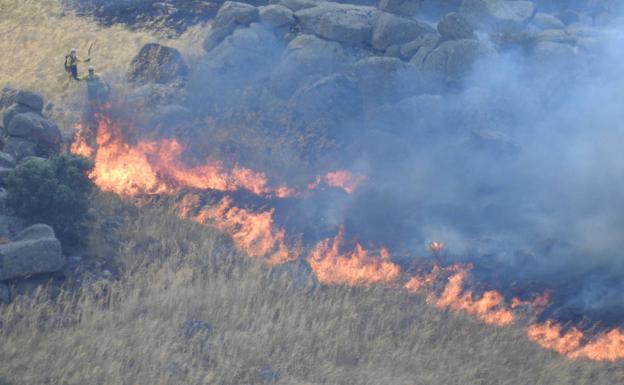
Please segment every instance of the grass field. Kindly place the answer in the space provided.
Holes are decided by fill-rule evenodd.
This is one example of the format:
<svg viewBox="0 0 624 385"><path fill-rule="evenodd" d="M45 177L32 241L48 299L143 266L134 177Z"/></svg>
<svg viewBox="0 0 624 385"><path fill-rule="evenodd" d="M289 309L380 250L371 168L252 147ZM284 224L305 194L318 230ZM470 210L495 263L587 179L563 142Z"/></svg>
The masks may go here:
<svg viewBox="0 0 624 385"><path fill-rule="evenodd" d="M122 220L121 228L113 235L107 235L96 225L90 240L91 257L114 261L122 272L119 280L98 282L77 293L62 293L51 301L44 290L33 300L22 299L0 309L0 385L67 384L145 385L162 384L368 384L372 385L457 384L547 384L551 385L624 384L624 364L569 360L529 342L521 325L504 328L486 326L463 314L440 311L424 303L422 298L402 291L380 288L321 287L311 290L296 289L287 277L275 278L269 268L234 251L227 238L215 230L179 219L160 208L131 209L110 195L95 194L93 201L99 223L108 219ZM0 83L41 91L60 107L53 112L57 121L72 121L83 91L78 84L69 84L62 67L64 52L73 46L83 51L96 39L92 62L104 73L122 75L130 59L146 41L162 41L180 48L192 62L202 31L194 30L174 41L166 41L149 32L129 31L119 26L103 27L90 20L64 13L57 1L0 0L0 66ZM122 76L112 79L122 86Z"/></svg>
<svg viewBox="0 0 624 385"><path fill-rule="evenodd" d="M624 382L624 366L569 360L541 349L527 340L522 329L487 327L470 318L458 314L441 312L423 303L420 297L393 290L374 288L323 287L310 291L294 288L288 279L271 277L269 269L233 252L226 239L214 231L179 219L159 209L145 209L128 216L119 233L118 256L125 272L121 281L99 283L79 294L48 303L42 294L39 301L17 302L1 311L0 377L14 384L251 384L275 382L281 384L616 384ZM99 215L117 217L113 198L100 196L97 200ZM211 325L211 330L199 330L195 335L185 336L184 322L188 320L201 320Z"/></svg>

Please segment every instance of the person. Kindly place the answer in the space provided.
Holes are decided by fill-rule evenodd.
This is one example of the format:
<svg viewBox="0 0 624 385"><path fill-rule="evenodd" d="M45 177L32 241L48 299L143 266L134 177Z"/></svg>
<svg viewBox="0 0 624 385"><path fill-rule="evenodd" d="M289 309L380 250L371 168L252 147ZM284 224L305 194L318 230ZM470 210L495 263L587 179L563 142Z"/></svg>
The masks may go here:
<svg viewBox="0 0 624 385"><path fill-rule="evenodd" d="M90 62L90 58L84 59L78 58L76 49L72 48L69 54L65 56L65 70L70 74L71 78L75 80L79 80L78 71L78 63L82 62L85 63Z"/></svg>
<svg viewBox="0 0 624 385"><path fill-rule="evenodd" d="M88 100L92 103L101 104L107 102L111 91L110 86L102 79L100 75L96 73L93 66L89 66L87 74L80 77L77 79L87 82L87 92Z"/></svg>

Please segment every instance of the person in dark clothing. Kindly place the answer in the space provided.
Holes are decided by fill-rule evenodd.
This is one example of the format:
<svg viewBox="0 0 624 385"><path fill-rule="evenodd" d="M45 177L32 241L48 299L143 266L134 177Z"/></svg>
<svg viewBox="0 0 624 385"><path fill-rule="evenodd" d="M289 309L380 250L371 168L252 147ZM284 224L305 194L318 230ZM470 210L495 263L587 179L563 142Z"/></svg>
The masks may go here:
<svg viewBox="0 0 624 385"><path fill-rule="evenodd" d="M75 80L79 80L78 69L78 63L86 63L90 61L90 58L84 59L78 58L76 49L72 48L69 54L65 56L65 70L70 74L71 78Z"/></svg>

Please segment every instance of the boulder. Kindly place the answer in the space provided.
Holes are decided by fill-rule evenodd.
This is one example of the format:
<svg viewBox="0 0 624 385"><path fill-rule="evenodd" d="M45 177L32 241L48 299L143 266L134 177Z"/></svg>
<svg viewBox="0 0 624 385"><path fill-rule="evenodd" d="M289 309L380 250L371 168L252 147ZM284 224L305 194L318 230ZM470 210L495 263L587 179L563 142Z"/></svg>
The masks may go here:
<svg viewBox="0 0 624 385"><path fill-rule="evenodd" d="M356 45L367 45L371 40L373 25L379 13L378 9L374 7L326 2L313 7L295 12L295 18L299 21L302 33L313 34L326 39Z"/></svg>
<svg viewBox="0 0 624 385"><path fill-rule="evenodd" d="M531 21L535 15L537 10L535 3L528 1L487 0L464 0L461 5L460 12L472 25L480 29L491 32L516 32L524 29Z"/></svg>
<svg viewBox="0 0 624 385"><path fill-rule="evenodd" d="M349 60L342 46L338 43L325 40L312 35L300 34L289 43L280 61L271 73L270 82L272 91L277 95L284 98L289 98L293 92L305 84L310 84L329 74L337 72L345 66Z"/></svg>
<svg viewBox="0 0 624 385"><path fill-rule="evenodd" d="M25 90L21 90L17 92L15 99L16 103L27 107L32 110L40 113L43 109L44 101L43 96L37 93L31 91Z"/></svg>
<svg viewBox="0 0 624 385"><path fill-rule="evenodd" d="M203 43L203 47L207 52L218 46L226 37L230 35L239 27L246 27L259 18L259 10L255 7L248 4L236 2L226 1L219 10L214 20L210 33Z"/></svg>
<svg viewBox="0 0 624 385"><path fill-rule="evenodd" d="M377 19L374 24L371 42L374 49L382 51L387 49L389 46L397 44L400 45L412 41L423 34L433 32L432 28L426 24L413 20L387 13L382 13Z"/></svg>
<svg viewBox="0 0 624 385"><path fill-rule="evenodd" d="M217 28L234 23L240 26L247 26L258 19L259 15L258 8L248 4L239 2L227 1L226 0L220 8L214 20L214 26Z"/></svg>
<svg viewBox="0 0 624 385"><path fill-rule="evenodd" d="M483 42L470 39L462 39L460 40L451 40L444 42L429 53L423 62L422 67L424 70L450 85L459 85L464 78L471 72L476 62L489 58L497 54L495 49Z"/></svg>
<svg viewBox="0 0 624 385"><path fill-rule="evenodd" d="M472 39L475 37L472 25L461 15L455 12L451 12L443 17L441 21L437 24L437 29L443 40Z"/></svg>
<svg viewBox="0 0 624 385"><path fill-rule="evenodd" d="M10 289L8 285L0 283L0 305L5 305L10 303L11 298L10 293Z"/></svg>
<svg viewBox="0 0 624 385"><path fill-rule="evenodd" d="M421 6L422 0L380 0L378 6L381 10L392 13L408 17L414 16Z"/></svg>
<svg viewBox="0 0 624 385"><path fill-rule="evenodd" d="M28 228L15 237L16 241L2 245L0 245L0 280L6 280L16 278L25 277L37 274L54 272L62 269L65 263L65 259L62 254L61 247L59 240L55 238L53 230L48 225L34 225L34 229ZM44 231L44 227L48 227Z"/></svg>
<svg viewBox="0 0 624 385"><path fill-rule="evenodd" d="M132 82L138 84L155 83L164 84L168 84L185 81L189 73L189 68L181 54L177 49L165 46L155 43L149 43L144 45L136 56L132 60L128 74L128 79Z"/></svg>
<svg viewBox="0 0 624 385"><path fill-rule="evenodd" d="M282 5L276 4L260 7L259 15L260 21L263 24L273 28L277 28L291 25L295 23L294 15L292 10Z"/></svg>
<svg viewBox="0 0 624 385"><path fill-rule="evenodd" d="M59 151L62 140L62 135L57 125L38 114L33 112L28 112L15 115L11 120L7 128L10 138L19 138L36 144L35 155L44 156L48 156ZM17 159L22 158L7 150L5 150Z"/></svg>
<svg viewBox="0 0 624 385"><path fill-rule="evenodd" d="M294 106L294 113L298 115L298 121L305 125L312 123L328 124L333 126L361 113L363 104L361 92L355 80L340 74L333 74L322 78L309 86L305 86L295 92L291 100Z"/></svg>
<svg viewBox="0 0 624 385"><path fill-rule="evenodd" d="M17 104L12 104L9 108L5 110L3 117L3 129L4 127L3 135L9 135L6 131L12 119L19 114L33 112L29 107L23 105Z"/></svg>
<svg viewBox="0 0 624 385"><path fill-rule="evenodd" d="M544 13L537 12L532 21L532 24L543 30L557 29L561 29L565 28L565 24L560 20L556 17L552 15Z"/></svg>
<svg viewBox="0 0 624 385"><path fill-rule="evenodd" d="M401 46L401 55L404 59L409 60L411 59L412 63L418 65L422 63L426 57L439 43L441 38L438 34L431 33L423 35L412 41Z"/></svg>
<svg viewBox="0 0 624 385"><path fill-rule="evenodd" d="M3 149L4 151L14 157L17 161L21 161L24 158L37 155L37 143L32 142L21 138L15 137L9 137L6 142Z"/></svg>

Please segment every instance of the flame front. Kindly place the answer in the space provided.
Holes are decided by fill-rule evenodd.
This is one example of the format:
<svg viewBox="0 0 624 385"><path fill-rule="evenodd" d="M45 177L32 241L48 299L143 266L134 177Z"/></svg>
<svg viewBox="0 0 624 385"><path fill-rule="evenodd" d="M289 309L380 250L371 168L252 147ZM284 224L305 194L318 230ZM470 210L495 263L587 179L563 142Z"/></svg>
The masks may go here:
<svg viewBox="0 0 624 385"><path fill-rule="evenodd" d="M325 182L330 186L343 189L346 192L350 194L354 192L366 179L366 177L362 175L355 175L345 170L339 170L327 173L324 177ZM318 182L315 184L318 185Z"/></svg>
<svg viewBox="0 0 624 385"><path fill-rule="evenodd" d="M385 248L381 248L378 255L372 254L356 241L353 250L344 253L340 251L344 238L344 230L342 227L333 239L323 240L317 244L308 257L310 265L320 282L327 284L346 284L352 286L361 286L381 283L386 284L392 283L399 277L400 267L391 262L389 253Z"/></svg>
<svg viewBox="0 0 624 385"><path fill-rule="evenodd" d="M286 242L285 230L277 228L273 220L273 210L256 213L235 206L230 197L224 197L216 206L205 206L195 215L191 215L191 207L198 207L198 198L195 194L185 197L180 205L180 214L202 224L212 223L219 229L231 236L235 246L252 257L259 257L264 258L271 264L283 263L298 258L300 253L289 249Z"/></svg>
<svg viewBox="0 0 624 385"><path fill-rule="evenodd" d="M579 359L583 358L587 359L596 360L615 361L624 359L624 335L620 329L613 329L588 340L584 333L572 326L568 331L563 331L563 327L559 324L549 320L542 324L536 324L528 326L527 333L529 338L545 348L553 350L572 359Z"/></svg>

